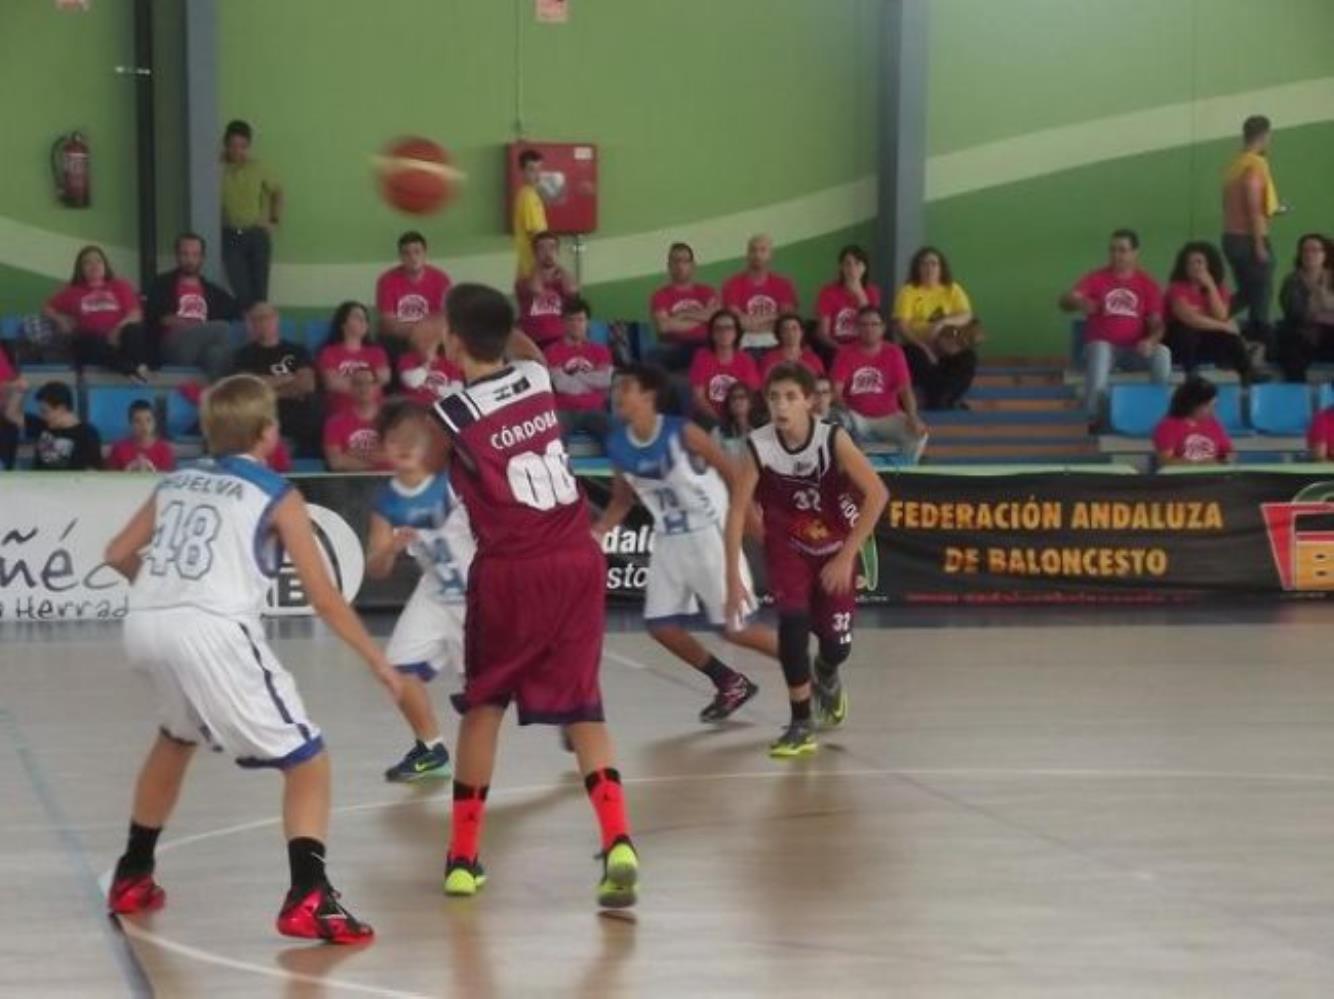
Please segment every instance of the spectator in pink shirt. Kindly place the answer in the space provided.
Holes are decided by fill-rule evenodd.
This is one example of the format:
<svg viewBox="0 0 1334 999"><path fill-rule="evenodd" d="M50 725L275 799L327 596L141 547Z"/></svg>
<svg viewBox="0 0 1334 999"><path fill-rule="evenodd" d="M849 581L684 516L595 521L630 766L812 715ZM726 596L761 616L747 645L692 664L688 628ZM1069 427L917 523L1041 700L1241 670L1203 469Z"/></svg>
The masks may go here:
<svg viewBox="0 0 1334 999"><path fill-rule="evenodd" d="M740 346L746 350L774 347L777 342L773 330L775 320L782 313L799 311L798 297L793 283L787 278L772 272L773 241L769 236L761 234L750 237L747 247L747 269L727 280L722 289L722 305L740 316L743 334Z"/></svg>
<svg viewBox="0 0 1334 999"><path fill-rule="evenodd" d="M350 404L353 396L352 374L364 368L373 371L375 383L382 388L389 383L391 371L388 355L380 345L370 340L370 323L368 310L360 302L346 301L338 306L331 321L328 341L318 354L317 365L322 385L328 397L328 409L330 413L338 413Z"/></svg>
<svg viewBox="0 0 1334 999"><path fill-rule="evenodd" d="M709 345L698 350L693 359L689 375L695 414L704 422L711 426L722 416L728 390L734 382L740 381L753 391L758 391L761 385L758 368L750 356L739 349L741 321L735 312L725 308L712 315L709 321Z"/></svg>
<svg viewBox="0 0 1334 999"><path fill-rule="evenodd" d="M590 341L588 336L591 309L586 300L577 296L566 300L564 308L565 335L561 340L547 347L545 353L551 376L558 416L564 436L578 431L589 433L602 443L608 431L608 396L613 373L613 356L607 347Z"/></svg>
<svg viewBox="0 0 1334 999"><path fill-rule="evenodd" d="M799 364L805 367L818 377L825 374L825 365L819 356L806 345L806 332L803 322L799 316L786 312L775 321L775 334L778 340L778 346L767 352L760 362L761 379L765 379L771 369L781 363L790 362Z"/></svg>
<svg viewBox="0 0 1334 999"><path fill-rule="evenodd" d="M533 237L533 245L535 261L532 273L516 280L515 293L518 306L520 328L540 348L544 349L564 336L563 308L565 300L578 294L579 288L573 276L559 263L559 237L549 232L542 232Z"/></svg>
<svg viewBox="0 0 1334 999"><path fill-rule="evenodd" d="M86 246L77 255L71 281L47 301L42 313L61 333L70 336L76 368L104 367L142 382L148 374L148 345L138 293L130 283L115 276L103 250L96 246Z"/></svg>
<svg viewBox="0 0 1334 999"><path fill-rule="evenodd" d="M819 290L817 301L818 328L815 335L816 345L830 359L841 346L857 341L858 336L856 320L858 310L866 306L879 307L881 303L881 290L870 281L868 256L860 246L848 245L839 252L839 276Z"/></svg>
<svg viewBox="0 0 1334 999"><path fill-rule="evenodd" d="M909 464L919 461L928 440L927 428L919 417L907 360L901 347L885 340L886 323L877 309L867 306L860 310L857 319L859 341L841 348L834 362L831 375L837 404L847 410L850 430L860 441L883 441L896 444Z"/></svg>
<svg viewBox="0 0 1334 999"><path fill-rule="evenodd" d="M721 300L716 290L695 280L695 257L693 249L688 243L676 242L670 247L668 255L669 282L656 290L650 300L650 312L660 346L655 362L670 372L688 370L696 349L707 342L707 326L709 317L721 307Z"/></svg>
<svg viewBox="0 0 1334 999"><path fill-rule="evenodd" d="M451 285L449 275L427 262L427 240L419 231L407 231L398 240L399 265L384 272L377 281L376 298L381 343L395 361L409 349L413 328L426 317L443 311L444 299Z"/></svg>
<svg viewBox="0 0 1334 999"><path fill-rule="evenodd" d="M176 468L176 459L172 446L158 436L156 418L152 403L143 399L131 402L128 412L131 434L111 446L105 465L109 470L160 472L171 471Z"/></svg>
<svg viewBox="0 0 1334 999"><path fill-rule="evenodd" d="M1111 235L1108 266L1088 273L1060 299L1061 309L1085 316L1086 405L1092 431L1099 424L1109 378L1113 369L1149 371L1153 382L1165 384L1170 378L1172 358L1170 351L1162 342L1164 335L1162 293L1156 282L1138 266L1139 237L1132 229L1118 229Z"/></svg>
<svg viewBox="0 0 1334 999"><path fill-rule="evenodd" d="M1249 383L1253 376L1251 357L1237 322L1230 317L1231 296L1225 282L1223 255L1211 244L1203 240L1186 243L1177 255L1165 295L1166 333L1165 342L1174 361L1190 375L1200 363L1210 363L1237 371L1244 383Z"/></svg>
<svg viewBox="0 0 1334 999"><path fill-rule="evenodd" d="M347 405L331 414L326 421L323 436L323 445L326 464L331 472L362 472L387 470L389 466L383 453L382 442L377 423L381 408L381 389L372 370L367 367L357 367L349 375L350 395Z"/></svg>
<svg viewBox="0 0 1334 999"><path fill-rule="evenodd" d="M1211 382L1197 376L1190 376L1174 391L1168 415L1155 428L1153 442L1159 465L1225 463L1230 462L1234 455L1233 445L1226 431L1213 413L1217 390Z"/></svg>

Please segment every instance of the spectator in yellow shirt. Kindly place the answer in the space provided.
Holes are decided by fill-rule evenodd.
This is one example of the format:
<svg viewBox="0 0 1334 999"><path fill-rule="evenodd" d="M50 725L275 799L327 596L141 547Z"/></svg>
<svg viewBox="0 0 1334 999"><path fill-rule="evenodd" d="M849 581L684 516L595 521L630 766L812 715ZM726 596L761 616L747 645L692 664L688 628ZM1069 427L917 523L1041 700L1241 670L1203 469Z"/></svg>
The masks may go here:
<svg viewBox="0 0 1334 999"><path fill-rule="evenodd" d="M267 301L272 248L272 231L279 225L283 203L282 190L275 176L265 165L251 157L252 129L246 121L234 120L225 128L222 185L222 258L229 285L241 311L260 301Z"/></svg>
<svg viewBox="0 0 1334 999"><path fill-rule="evenodd" d="M533 240L535 236L548 230L548 226L544 203L538 187L543 160L541 154L535 150L529 149L519 154L518 162L525 181L516 193L512 211L512 225L517 261L517 278L526 278L532 273L534 266Z"/></svg>
<svg viewBox="0 0 1334 999"><path fill-rule="evenodd" d="M922 389L924 408L930 410L959 408L973 380L977 362L976 346L983 338L983 332L973 315L971 303L962 285L954 280L947 259L934 247L923 247L911 259L907 282L899 290L894 301L893 318L896 331L904 347L914 384Z"/></svg>

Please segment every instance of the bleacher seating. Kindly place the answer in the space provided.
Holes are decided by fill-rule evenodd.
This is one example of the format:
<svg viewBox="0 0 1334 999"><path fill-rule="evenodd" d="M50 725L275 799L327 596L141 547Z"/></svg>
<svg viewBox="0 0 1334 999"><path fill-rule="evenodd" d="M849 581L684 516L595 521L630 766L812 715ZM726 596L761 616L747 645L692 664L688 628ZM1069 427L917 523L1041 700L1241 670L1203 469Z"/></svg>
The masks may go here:
<svg viewBox="0 0 1334 999"><path fill-rule="evenodd" d="M1248 435L1251 431L1243 417L1241 399L1241 387L1237 384L1217 385L1218 394L1215 403L1215 416L1230 436Z"/></svg>
<svg viewBox="0 0 1334 999"><path fill-rule="evenodd" d="M152 389L141 386L91 386L86 389L85 421L95 428L104 442L109 443L125 436L128 431L128 408L135 401L145 401L154 406L156 413L155 394Z"/></svg>
<svg viewBox="0 0 1334 999"><path fill-rule="evenodd" d="M5 315L0 317L0 340L8 340L17 339L22 329L22 317L18 315Z"/></svg>
<svg viewBox="0 0 1334 999"><path fill-rule="evenodd" d="M198 407L178 391L172 391L166 394L165 407L165 426L166 436L175 441L198 441L201 436Z"/></svg>
<svg viewBox="0 0 1334 999"><path fill-rule="evenodd" d="M1110 423L1115 433L1132 437L1150 437L1159 421L1167 414L1170 402L1171 386L1150 384L1112 385L1110 396Z"/></svg>
<svg viewBox="0 0 1334 999"><path fill-rule="evenodd" d="M323 347L328 338L330 330L330 321L326 319L309 319L304 323L302 337L298 342L303 343L313 356Z"/></svg>
<svg viewBox="0 0 1334 999"><path fill-rule="evenodd" d="M1293 383L1271 383L1253 386L1250 390L1249 399L1250 426L1263 435L1279 436L1305 434L1311 419L1312 411L1312 399L1308 385Z"/></svg>

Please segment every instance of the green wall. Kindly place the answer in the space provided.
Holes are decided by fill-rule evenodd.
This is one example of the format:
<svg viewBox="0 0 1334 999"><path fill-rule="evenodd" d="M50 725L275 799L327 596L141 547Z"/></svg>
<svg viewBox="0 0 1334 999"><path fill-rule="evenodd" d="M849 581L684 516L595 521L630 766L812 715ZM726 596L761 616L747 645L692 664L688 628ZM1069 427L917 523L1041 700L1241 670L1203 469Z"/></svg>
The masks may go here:
<svg viewBox="0 0 1334 999"><path fill-rule="evenodd" d="M290 205L277 246L274 297L299 311L325 309L346 295L367 297L402 228L418 224L431 238L434 255L458 276L507 282L511 247L503 229L501 149L517 136L598 142L601 156L601 231L589 240L583 260L591 297L603 315L642 316L671 238L695 241L711 280L736 268L746 234L768 228L779 238L778 267L795 275L809 305L841 242L873 240L878 0L574 0L568 26L535 24L532 0L220 0L221 116L251 118L258 130L257 150L284 179ZM1054 354L1064 350L1065 322L1053 309L1054 298L1077 274L1100 261L1107 231L1121 224L1144 235L1146 265L1161 275L1180 242L1218 234L1217 179L1245 113L1268 112L1278 126L1274 162L1281 193L1296 209L1276 226L1283 259L1298 231L1334 226L1334 2L1316 0L930 0L927 237L946 251L993 333L993 354ZM46 2L0 3L0 128L8 139L0 186L0 313L31 308L64 272L79 241L98 240L133 254L132 88L111 67L130 61L130 0L96 0L90 14L59 14ZM391 136L425 134L446 145L469 176L459 202L420 224L388 209L375 194L370 158ZM158 0L161 230L169 235L182 216L179 48L165 44L180 20L179 0ZM95 149L95 207L78 213L54 205L44 156L56 132L88 128Z"/></svg>

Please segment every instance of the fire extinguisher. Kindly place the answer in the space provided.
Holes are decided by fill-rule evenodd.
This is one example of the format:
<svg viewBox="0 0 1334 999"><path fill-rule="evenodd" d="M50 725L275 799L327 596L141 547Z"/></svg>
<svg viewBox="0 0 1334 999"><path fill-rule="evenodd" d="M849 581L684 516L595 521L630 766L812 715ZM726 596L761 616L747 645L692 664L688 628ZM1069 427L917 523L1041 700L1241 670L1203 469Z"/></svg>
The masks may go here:
<svg viewBox="0 0 1334 999"><path fill-rule="evenodd" d="M51 163L57 196L61 203L71 208L87 208L90 203L90 162L91 150L85 137L78 131L56 139L51 151Z"/></svg>

